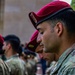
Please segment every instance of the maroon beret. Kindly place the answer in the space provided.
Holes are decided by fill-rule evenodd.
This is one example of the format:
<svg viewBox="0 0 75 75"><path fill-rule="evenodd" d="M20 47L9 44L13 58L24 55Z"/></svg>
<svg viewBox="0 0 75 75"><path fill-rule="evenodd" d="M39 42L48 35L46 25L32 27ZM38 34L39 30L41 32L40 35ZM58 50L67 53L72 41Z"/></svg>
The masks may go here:
<svg viewBox="0 0 75 75"><path fill-rule="evenodd" d="M29 17L31 21L35 28L37 27L37 25L47 20L61 12L62 14L64 10L65 11L71 9L72 9L70 5L68 3L61 1L54 1L52 2L51 2L46 5L40 9L37 13L33 12L31 12L29 13Z"/></svg>
<svg viewBox="0 0 75 75"><path fill-rule="evenodd" d="M2 44L3 46L4 39L0 34L0 44Z"/></svg>
<svg viewBox="0 0 75 75"><path fill-rule="evenodd" d="M37 39L39 32L36 30L32 35L28 44L27 44L25 48L26 48L34 52L35 52L35 50L39 44L38 42L37 44Z"/></svg>

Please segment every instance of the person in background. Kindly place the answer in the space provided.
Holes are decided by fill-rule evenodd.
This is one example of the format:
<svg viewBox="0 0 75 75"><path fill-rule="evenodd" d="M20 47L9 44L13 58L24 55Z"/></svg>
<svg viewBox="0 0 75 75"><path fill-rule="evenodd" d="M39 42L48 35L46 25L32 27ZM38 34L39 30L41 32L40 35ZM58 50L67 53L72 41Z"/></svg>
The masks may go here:
<svg viewBox="0 0 75 75"><path fill-rule="evenodd" d="M1 36L3 35L0 35L0 75L10 75L10 67L8 67L7 63L5 63L2 59L2 55L4 54L4 50L3 52L2 48L4 40L5 39Z"/></svg>
<svg viewBox="0 0 75 75"><path fill-rule="evenodd" d="M40 32L41 36L42 43L44 46L44 51L46 52L55 53L57 54L59 59L58 58L57 64L55 68L50 74L51 75L74 75L75 73L75 12L68 3L67 3L63 1L54 1L52 2L51 2L42 7L37 13L33 12L31 12L29 13L29 17L35 28Z"/></svg>
<svg viewBox="0 0 75 75"><path fill-rule="evenodd" d="M24 48L22 46L22 44L19 48L18 54L19 52L19 58L21 58L25 63L27 59L27 57L24 52Z"/></svg>
<svg viewBox="0 0 75 75"><path fill-rule="evenodd" d="M36 61L33 59L36 57L36 53L33 52L25 48L24 54L27 56L26 68L27 66L28 75L35 75L36 71Z"/></svg>
<svg viewBox="0 0 75 75"><path fill-rule="evenodd" d="M36 50L38 48L39 43L37 43L37 37L39 32L37 30L32 35L29 42L26 46L27 49L29 49L30 51L36 52ZM38 61L37 60L35 60L37 62L37 71L36 71L36 75L41 74L41 75L44 75L45 74L45 69L46 69L46 61L44 59L42 59L42 57L40 57L40 53L37 54L39 58ZM38 65L40 67L40 71L38 71ZM43 67L45 67L43 68ZM37 71L38 71L38 72Z"/></svg>
<svg viewBox="0 0 75 75"><path fill-rule="evenodd" d="M38 37L36 35L38 35L38 33L36 31L35 34L33 33L32 36L31 36L30 41L26 45L25 49L28 49L29 51L35 52L35 50L38 45L38 43L36 43L36 38ZM35 67L34 69L31 69L31 71L34 73L32 75L36 75L36 71L37 71L37 62L35 61L35 59L31 60L29 56L29 62L31 64L31 66ZM33 62L34 63L34 65L31 62ZM33 61L34 60L34 61ZM34 71L34 72L33 71ZM31 74L30 74L31 75Z"/></svg>
<svg viewBox="0 0 75 75"><path fill-rule="evenodd" d="M20 45L20 40L18 36L11 34L4 37L3 50L6 52L4 52L7 59L5 62L6 62L11 69L11 75L27 75L26 66L25 68L25 63L23 62L24 61L19 58L19 52L18 54Z"/></svg>

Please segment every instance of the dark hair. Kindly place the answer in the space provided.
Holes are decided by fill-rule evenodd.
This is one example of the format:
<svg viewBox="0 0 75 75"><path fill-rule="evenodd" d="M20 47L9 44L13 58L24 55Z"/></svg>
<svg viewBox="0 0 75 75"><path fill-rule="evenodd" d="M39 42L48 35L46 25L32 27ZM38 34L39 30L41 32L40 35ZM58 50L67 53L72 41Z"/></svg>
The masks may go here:
<svg viewBox="0 0 75 75"><path fill-rule="evenodd" d="M74 12L71 8L70 10L64 11L49 19L48 22L54 21L53 22L53 23L56 22L62 22L65 26L67 30L68 34L72 35L73 34L74 36L75 32L75 10Z"/></svg>
<svg viewBox="0 0 75 75"><path fill-rule="evenodd" d="M3 45L4 44L0 43L0 55L3 54L4 54L4 50L2 50L2 47Z"/></svg>
<svg viewBox="0 0 75 75"><path fill-rule="evenodd" d="M18 49L19 56L21 56L23 51L23 50L22 46L19 46L19 51Z"/></svg>
<svg viewBox="0 0 75 75"><path fill-rule="evenodd" d="M12 47L14 51L18 52L20 44L20 40L18 36L11 34L9 35L8 35L4 37L4 41L5 41L11 44Z"/></svg>
<svg viewBox="0 0 75 75"><path fill-rule="evenodd" d="M0 45L0 49L2 49L3 44L1 42Z"/></svg>

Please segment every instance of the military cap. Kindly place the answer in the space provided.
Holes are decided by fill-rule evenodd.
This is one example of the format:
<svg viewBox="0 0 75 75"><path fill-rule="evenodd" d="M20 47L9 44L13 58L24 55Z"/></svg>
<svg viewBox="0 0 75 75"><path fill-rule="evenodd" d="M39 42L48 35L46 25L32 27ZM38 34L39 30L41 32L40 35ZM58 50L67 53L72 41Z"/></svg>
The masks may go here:
<svg viewBox="0 0 75 75"><path fill-rule="evenodd" d="M0 35L0 54L4 54L4 50L2 50L2 46L3 46L4 39L2 35Z"/></svg>
<svg viewBox="0 0 75 75"><path fill-rule="evenodd" d="M72 9L70 5L67 3L63 1L54 1L52 2L51 2L47 4L43 7L37 12L31 12L29 13L29 17L31 21L35 28L38 27L36 26L43 22L47 20L60 13L64 13L62 12L68 10Z"/></svg>
<svg viewBox="0 0 75 75"><path fill-rule="evenodd" d="M32 35L29 42L28 43L25 48L26 48L34 52L35 52L35 50L39 44L38 42L37 44L37 39L39 32L36 30Z"/></svg>
<svg viewBox="0 0 75 75"><path fill-rule="evenodd" d="M3 46L4 39L1 34L0 36L0 42Z"/></svg>
<svg viewBox="0 0 75 75"><path fill-rule="evenodd" d="M32 51L25 48L24 53L27 55L32 55L36 56L36 53Z"/></svg>
<svg viewBox="0 0 75 75"><path fill-rule="evenodd" d="M4 37L3 39L2 35L0 35L0 50L2 50L3 43L4 41Z"/></svg>

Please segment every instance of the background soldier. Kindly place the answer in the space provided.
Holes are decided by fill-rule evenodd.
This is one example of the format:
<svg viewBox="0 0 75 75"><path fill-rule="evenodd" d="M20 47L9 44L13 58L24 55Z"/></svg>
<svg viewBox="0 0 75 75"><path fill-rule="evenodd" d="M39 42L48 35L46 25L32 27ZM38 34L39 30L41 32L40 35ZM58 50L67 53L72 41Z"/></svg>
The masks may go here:
<svg viewBox="0 0 75 75"><path fill-rule="evenodd" d="M20 39L15 35L8 35L5 37L4 38L3 50L5 50L5 55L7 59L6 62L11 69L11 75L27 75L27 71L26 70L24 61L19 58L19 53L18 55L19 50L18 52L20 45Z"/></svg>
<svg viewBox="0 0 75 75"><path fill-rule="evenodd" d="M0 75L10 75L10 69L6 63L0 58ZM2 49L3 44L4 40L2 36L0 34L0 55L1 57L3 53L4 53Z"/></svg>

